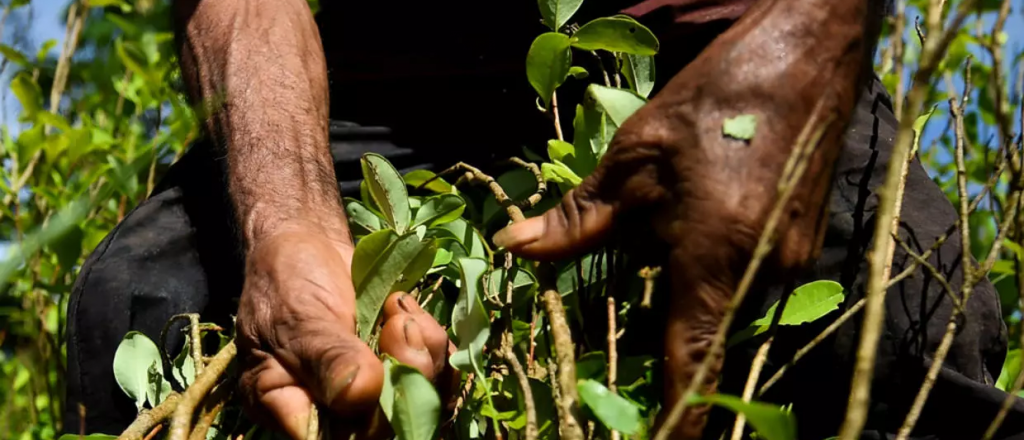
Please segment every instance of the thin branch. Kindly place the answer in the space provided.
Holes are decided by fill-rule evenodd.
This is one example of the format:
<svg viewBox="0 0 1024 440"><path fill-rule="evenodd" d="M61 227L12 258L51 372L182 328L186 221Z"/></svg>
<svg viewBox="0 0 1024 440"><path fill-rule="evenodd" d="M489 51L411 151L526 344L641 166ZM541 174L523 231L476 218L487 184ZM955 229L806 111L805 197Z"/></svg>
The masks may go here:
<svg viewBox="0 0 1024 440"><path fill-rule="evenodd" d="M212 426L216 418L225 407L231 395L231 389L235 384L222 383L211 392L210 397L204 404L203 410L199 416L198 420L188 440L206 440L208 432Z"/></svg>
<svg viewBox="0 0 1024 440"><path fill-rule="evenodd" d="M644 286L642 298L640 306L644 308L650 308L654 288L657 277L661 274L662 267L644 267L639 271L638 275L644 279Z"/></svg>
<svg viewBox="0 0 1024 440"><path fill-rule="evenodd" d="M139 415L131 424L118 438L118 440L141 440L154 428L172 415L175 411L181 399L181 395L173 392L156 407Z"/></svg>
<svg viewBox="0 0 1024 440"><path fill-rule="evenodd" d="M617 394L617 364L618 360L617 347L617 343L616 306L614 297L610 294L607 299L607 323L608 327L607 336L608 354L607 369L607 373L608 388L611 393ZM620 440L620 433L615 430L611 430L611 440Z"/></svg>
<svg viewBox="0 0 1024 440"><path fill-rule="evenodd" d="M567 440L580 440L584 438L582 428L577 419L577 403L579 399L576 384L576 378L574 352L575 347L572 340L565 314L565 308L562 302L561 296L556 287L554 267L549 263L542 263L537 266L538 276L543 293L541 297L547 314L556 355L559 393L560 397L556 400L560 421L561 438Z"/></svg>
<svg viewBox="0 0 1024 440"><path fill-rule="evenodd" d="M204 366L202 343L202 336L199 318L199 314L189 314L190 326L190 348L195 370L195 376L198 377L203 373L205 365Z"/></svg>
<svg viewBox="0 0 1024 440"><path fill-rule="evenodd" d="M169 440L185 440L190 432L191 424L195 409L202 400L209 392L220 378L238 351L233 340L222 348L207 367L202 375L197 376L195 380L183 394L181 401L176 408L172 419Z"/></svg>
<svg viewBox="0 0 1024 440"><path fill-rule="evenodd" d="M767 356L775 336L768 338L759 348L754 359L743 391L742 398L744 402L748 402L752 399L754 391L762 370L767 360ZM743 413L739 413L736 417L732 433L731 440L741 440L744 429L746 418ZM776 314L781 316L781 311Z"/></svg>
<svg viewBox="0 0 1024 440"><path fill-rule="evenodd" d="M552 114L553 120L556 136L559 141L564 141L563 133L560 121L560 117L558 109L557 98L557 92L553 92L551 99L551 108L550 110Z"/></svg>
<svg viewBox="0 0 1024 440"><path fill-rule="evenodd" d="M508 344L503 350L498 352L505 361L511 368L517 379L520 384L521 391L523 395L526 414L525 440L536 440L539 434L535 401L532 392L528 377L522 365L519 361L512 348L511 339Z"/></svg>

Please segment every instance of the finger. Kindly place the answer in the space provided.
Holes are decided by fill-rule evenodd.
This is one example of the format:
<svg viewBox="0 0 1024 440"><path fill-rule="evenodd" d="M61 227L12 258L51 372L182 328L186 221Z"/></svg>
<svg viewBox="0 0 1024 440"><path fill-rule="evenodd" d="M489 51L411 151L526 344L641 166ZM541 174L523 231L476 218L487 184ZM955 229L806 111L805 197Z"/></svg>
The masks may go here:
<svg viewBox="0 0 1024 440"><path fill-rule="evenodd" d="M596 170L577 187L566 194L560 204L541 215L514 224L498 232L493 238L496 245L503 247L524 258L548 261L571 258L592 251L604 243L612 228L615 217L624 211L656 202L667 194L661 185L657 174L664 164L657 163L662 153L658 147L637 145L637 136L626 134L616 138L616 144L612 146ZM636 131L624 126L627 131Z"/></svg>
<svg viewBox="0 0 1024 440"><path fill-rule="evenodd" d="M293 328L279 330L278 338L288 338L288 344L278 344L281 348L272 353L288 371L292 372L317 400L338 415L345 417L363 415L376 406L383 383L383 368L380 361L370 348L355 335L345 330L340 323L328 320L308 318Z"/></svg>
<svg viewBox="0 0 1024 440"><path fill-rule="evenodd" d="M244 369L239 380L239 388L242 395L243 407L251 419L260 421L263 426L283 432L291 439L300 440L305 439L309 421L310 411L313 401L312 397L289 372L274 359L263 352L249 357L245 363L256 363L253 367Z"/></svg>
<svg viewBox="0 0 1024 440"><path fill-rule="evenodd" d="M423 338L422 329L413 316L408 314L400 314L389 319L385 324L381 332L379 345L382 352L390 355L403 364L416 368L429 380L433 381L436 372L433 358L426 346Z"/></svg>
<svg viewBox="0 0 1024 440"><path fill-rule="evenodd" d="M407 314L416 317L416 323L421 331L422 339L434 362L434 371L439 372L446 367L448 358L447 351L449 343L448 335L444 329L431 315L421 308L415 298L402 292L397 292L388 297L384 306L384 318L385 322L393 317L403 314Z"/></svg>

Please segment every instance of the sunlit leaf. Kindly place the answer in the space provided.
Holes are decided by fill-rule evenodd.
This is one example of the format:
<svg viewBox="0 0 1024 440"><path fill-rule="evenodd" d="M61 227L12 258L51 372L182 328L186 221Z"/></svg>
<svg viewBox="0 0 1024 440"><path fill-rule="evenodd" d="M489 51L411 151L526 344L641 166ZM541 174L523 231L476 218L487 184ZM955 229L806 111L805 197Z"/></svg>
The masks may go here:
<svg viewBox="0 0 1024 440"><path fill-rule="evenodd" d="M390 162L382 156L374 153L367 153L361 158L362 172L370 194L391 226L397 233L402 234L409 230L411 218L411 212L405 183L401 176Z"/></svg>
<svg viewBox="0 0 1024 440"><path fill-rule="evenodd" d="M445 194L427 199L417 211L413 223L414 227L422 225L430 227L449 222L461 217L466 205L462 197L452 194Z"/></svg>
<svg viewBox="0 0 1024 440"><path fill-rule="evenodd" d="M6 60L23 67L29 67L30 65L28 58L18 50L10 46L4 44L0 44L0 53Z"/></svg>
<svg viewBox="0 0 1024 440"><path fill-rule="evenodd" d="M622 65L622 72L630 87L630 89L640 96L646 98L651 94L655 84L655 62L653 56L626 54L621 55Z"/></svg>
<svg viewBox="0 0 1024 440"><path fill-rule="evenodd" d="M628 90L607 87L595 84L591 84L587 91L588 95L592 97L598 105L599 109L605 112L616 126L620 126L635 112L647 102L638 95Z"/></svg>
<svg viewBox="0 0 1024 440"><path fill-rule="evenodd" d="M184 344L182 349L173 361L172 370L172 375L184 389L189 386L195 381L195 362L191 355L190 346L191 342L190 336L186 335Z"/></svg>
<svg viewBox="0 0 1024 440"><path fill-rule="evenodd" d="M450 364L457 370L474 372L478 377L484 377L483 364L483 347L490 334L490 323L481 300L482 294L482 277L489 266L488 261L472 258L464 258L457 261L461 276L461 287L458 299L452 313L451 321L455 335L458 339L458 351L452 355L449 360Z"/></svg>
<svg viewBox="0 0 1024 440"><path fill-rule="evenodd" d="M352 199L345 199L345 209L346 215L351 225L358 226L359 230L354 230L353 233L359 235L372 233L382 229L381 220L376 213L372 212L359 201Z"/></svg>
<svg viewBox="0 0 1024 440"><path fill-rule="evenodd" d="M594 19L583 26L572 36L572 45L582 50L602 50L639 55L653 55L657 53L659 46L658 40L650 29L629 18L621 16Z"/></svg>
<svg viewBox="0 0 1024 440"><path fill-rule="evenodd" d="M995 387L1007 393L1021 372L1021 349L1018 348L1007 351L1003 366L996 382Z"/></svg>
<svg viewBox="0 0 1024 440"><path fill-rule="evenodd" d="M766 440L796 440L796 422L792 414L775 405L758 402L744 402L740 398L728 395L715 394L708 396L691 395L688 400L689 404L707 403L722 407L736 413L745 415L749 424Z"/></svg>
<svg viewBox="0 0 1024 440"><path fill-rule="evenodd" d="M828 280L822 280L805 284L795 289L790 296L779 320L779 325L793 326L815 321L838 309L840 304L845 300L844 290L841 284ZM779 303L777 300L768 310L763 317L755 321L744 331L730 338L729 345L733 345L751 337L764 333L769 329Z"/></svg>
<svg viewBox="0 0 1024 440"><path fill-rule="evenodd" d="M404 235L391 242L380 254L369 268L363 271L356 286L357 298L357 322L360 338L365 341L372 332L385 300L390 293L407 290L417 283L426 273L432 265L437 246L433 240L422 241L415 231ZM388 239L378 236L374 238L374 249L379 248L379 244ZM366 237L363 241L377 234L386 235L387 229ZM353 273L357 269L353 261ZM360 263L360 271L366 264Z"/></svg>
<svg viewBox="0 0 1024 440"><path fill-rule="evenodd" d="M432 440L440 421L441 401L433 384L415 368L399 363L389 358L386 364L385 387L379 399L398 440Z"/></svg>
<svg viewBox="0 0 1024 440"><path fill-rule="evenodd" d="M578 381L577 387L581 402L588 407L601 422L610 429L619 431L627 435L633 435L641 429L642 420L638 408L629 401L614 393L600 383L590 379Z"/></svg>
<svg viewBox="0 0 1024 440"><path fill-rule="evenodd" d="M115 353L113 365L114 377L120 388L130 397L135 400L137 408L141 410L148 401L154 407L155 403L151 401L152 396L150 372L151 368L162 368L162 359L159 350L155 343L142 333L133 331L128 333L122 340Z"/></svg>
<svg viewBox="0 0 1024 440"><path fill-rule="evenodd" d="M582 4L583 0L538 0L538 5L545 24L553 31L558 31L564 25L565 25Z"/></svg>
<svg viewBox="0 0 1024 440"><path fill-rule="evenodd" d="M404 180L409 187L415 188L425 184L424 188L433 192L442 194L453 193L458 193L451 185L442 178L436 176L434 172L427 170L415 170L408 173L404 176Z"/></svg>
<svg viewBox="0 0 1024 440"><path fill-rule="evenodd" d="M14 77L11 82L10 88L21 104L22 108L22 116L19 118L23 121L31 121L42 108L42 93L40 88L36 82L26 72L21 72Z"/></svg>
<svg viewBox="0 0 1024 440"><path fill-rule="evenodd" d="M528 80L544 102L545 106L549 106L554 92L565 80L568 74L572 59L570 48L570 38L565 34L550 32L538 36L533 42L527 55L526 64Z"/></svg>

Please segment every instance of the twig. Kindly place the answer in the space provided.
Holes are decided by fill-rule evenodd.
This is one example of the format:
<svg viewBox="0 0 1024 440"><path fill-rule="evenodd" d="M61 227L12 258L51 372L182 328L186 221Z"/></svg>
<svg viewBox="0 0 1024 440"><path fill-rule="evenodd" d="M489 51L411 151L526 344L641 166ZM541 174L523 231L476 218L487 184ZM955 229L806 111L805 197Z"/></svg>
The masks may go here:
<svg viewBox="0 0 1024 440"><path fill-rule="evenodd" d="M557 139L560 141L564 141L563 133L560 122L560 117L558 109L557 98L557 92L553 92L551 99L551 111L553 118L553 122Z"/></svg>
<svg viewBox="0 0 1024 440"><path fill-rule="evenodd" d="M196 377L200 376L203 372L205 366L203 357L202 338L201 330L199 319L199 314L189 314L190 326L190 345L191 355L193 359Z"/></svg>
<svg viewBox="0 0 1024 440"><path fill-rule="evenodd" d="M653 439L658 440L667 440L669 436L685 413L688 398L696 392L698 387L703 384L713 361L719 354L725 342L727 333L732 323L736 311L746 295L763 260L769 253L774 244L775 230L788 203L789 198L806 169L809 158L815 149L828 126L835 120L834 113L824 114L824 106L827 95L823 95L816 104L797 139L785 166L785 170L778 183L778 200L770 213L750 261L730 302L727 306L707 354L688 385L681 398L674 403L663 424Z"/></svg>
<svg viewBox="0 0 1024 440"><path fill-rule="evenodd" d="M319 412L315 402L311 404L305 437L305 440L321 440L321 432L319 420Z"/></svg>
<svg viewBox="0 0 1024 440"><path fill-rule="evenodd" d="M610 294L607 299L607 310L608 330L607 334L608 356L607 376L608 388L612 394L617 394L617 363L618 359L617 350L617 341L618 337L616 327L616 306L614 297ZM611 440L620 440L620 433L615 430L611 430Z"/></svg>
<svg viewBox="0 0 1024 440"><path fill-rule="evenodd" d="M536 440L539 434L537 420L536 407L528 377L512 348L511 338L509 338L509 343L500 353L502 357L511 368L520 384L523 395L526 414L525 440Z"/></svg>
<svg viewBox="0 0 1024 440"><path fill-rule="evenodd" d="M143 440L151 440L163 429L164 425L163 424L159 424L153 428L146 436Z"/></svg>
<svg viewBox="0 0 1024 440"><path fill-rule="evenodd" d="M914 76L906 107L902 110L897 138L891 154L885 182L878 192L879 198L875 231L870 256L870 273L867 289L865 312L847 411L840 433L840 440L853 440L859 437L866 422L878 343L884 319L884 299L890 273L885 273L895 249L892 238L893 222L896 217L896 204L902 168L913 143L913 124L917 113L927 97L930 80L938 63L943 57L956 28L960 26L976 0L965 0L959 13L952 22L952 28L942 32L942 0L931 0L928 12L928 32L933 36L925 40L922 50L920 67Z"/></svg>
<svg viewBox="0 0 1024 440"><path fill-rule="evenodd" d="M656 279L660 275L662 268L660 267L644 267L639 272L639 276L644 279L644 286L642 298L640 306L644 308L651 308L651 301Z"/></svg>
<svg viewBox="0 0 1024 440"><path fill-rule="evenodd" d="M173 414L182 398L177 392L173 392L154 408L139 415L131 424L118 438L118 440L141 440L154 428Z"/></svg>
<svg viewBox="0 0 1024 440"><path fill-rule="evenodd" d="M775 336L768 338L759 348L755 356L743 391L742 398L744 402L748 402L752 399L755 387L764 365L767 360L767 355ZM741 440L746 419L744 413L738 413L735 420L731 438L731 440ZM781 308L779 308L776 315L781 315Z"/></svg>
<svg viewBox="0 0 1024 440"><path fill-rule="evenodd" d="M183 393L181 401L176 408L172 419L169 440L185 440L189 433L194 412L199 403L207 394L211 390L233 359L237 351L234 340L232 340L222 348L207 367L202 375L197 376L194 383Z"/></svg>
<svg viewBox="0 0 1024 440"><path fill-rule="evenodd" d="M217 416L224 408L231 395L231 388L235 385L225 383L218 386L211 392L210 397L204 405L204 407L188 440L205 440L208 432L212 426Z"/></svg>
<svg viewBox="0 0 1024 440"><path fill-rule="evenodd" d="M538 276L543 291L542 299L549 321L557 363L558 382L560 390L559 397L556 402L560 419L561 438L567 440L583 440L583 435L582 429L577 420L576 410L579 398L576 386L576 378L574 352L574 346L565 315L565 309L555 283L554 269L550 263L542 263L537 266Z"/></svg>

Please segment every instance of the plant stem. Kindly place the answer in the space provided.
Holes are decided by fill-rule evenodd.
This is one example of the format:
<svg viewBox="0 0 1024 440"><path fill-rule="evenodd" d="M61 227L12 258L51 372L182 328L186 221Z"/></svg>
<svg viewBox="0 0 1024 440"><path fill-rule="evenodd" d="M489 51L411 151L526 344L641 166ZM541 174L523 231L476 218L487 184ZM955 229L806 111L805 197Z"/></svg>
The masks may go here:
<svg viewBox="0 0 1024 440"><path fill-rule="evenodd" d="M118 438L118 440L141 440L154 428L172 415L177 407L181 399L181 395L172 392L156 407L148 411L141 413L131 424Z"/></svg>
<svg viewBox="0 0 1024 440"><path fill-rule="evenodd" d="M207 367L202 375L198 375L195 380L183 394L181 401L176 408L172 419L169 440L186 440L190 430L192 418L196 407L209 392L220 378L238 351L233 340L222 348Z"/></svg>
<svg viewBox="0 0 1024 440"><path fill-rule="evenodd" d="M759 348L754 359L743 391L742 398L744 402L748 402L752 399L757 382L764 365L767 360L767 355L773 341L774 337L769 337ZM746 418L743 413L738 413L734 425L732 433L731 440L741 440L744 429ZM779 308L777 314L781 315L782 308Z"/></svg>
<svg viewBox="0 0 1024 440"><path fill-rule="evenodd" d="M608 354L608 364L607 368L608 374L608 388L612 394L617 394L617 363L618 359L617 350L617 341L618 337L617 333L616 316L617 317L615 300L613 296L609 295L607 299L607 310L608 330L607 334ZM611 430L611 440L620 440L620 433L615 430Z"/></svg>

